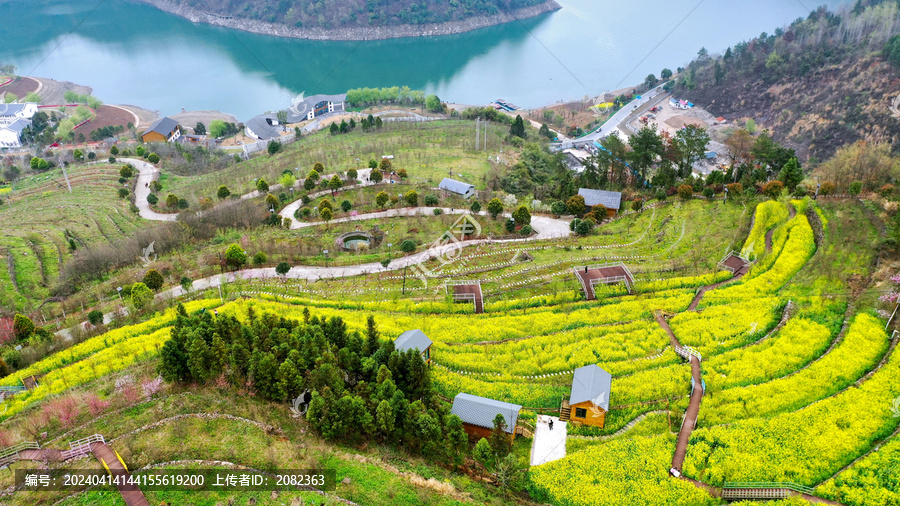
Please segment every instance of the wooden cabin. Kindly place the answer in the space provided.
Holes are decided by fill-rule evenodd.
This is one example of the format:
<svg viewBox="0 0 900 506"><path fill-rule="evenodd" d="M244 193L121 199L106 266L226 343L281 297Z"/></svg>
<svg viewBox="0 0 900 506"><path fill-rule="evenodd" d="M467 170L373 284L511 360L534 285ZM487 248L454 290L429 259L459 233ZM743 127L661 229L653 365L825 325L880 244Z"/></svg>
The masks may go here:
<svg viewBox="0 0 900 506"><path fill-rule="evenodd" d="M602 428L605 424L605 416L609 409L609 402L611 386L611 374L602 369L596 365L592 364L578 368L574 372L569 401L564 401L560 411L560 420L571 421Z"/></svg>
<svg viewBox="0 0 900 506"><path fill-rule="evenodd" d="M463 423L463 427L471 439L477 440L483 437L487 438L491 436L494 425L494 420L497 414L502 414L506 422L505 430L511 441L515 436L518 419L522 406L464 393L458 393L454 399L450 413L459 416Z"/></svg>
<svg viewBox="0 0 900 506"><path fill-rule="evenodd" d="M618 192L580 188L578 194L584 198L588 213L597 205L603 205L606 209L608 219L615 217L621 206L622 194Z"/></svg>
<svg viewBox="0 0 900 506"><path fill-rule="evenodd" d="M168 117L163 117L152 123L148 129L141 134L142 141L145 143L156 142L166 142L179 139L181 135L180 127L176 121Z"/></svg>
<svg viewBox="0 0 900 506"><path fill-rule="evenodd" d="M431 363L430 349L433 341L425 335L422 331L418 329L409 330L401 334L394 342L395 349L400 352L404 352L410 349L416 349L420 354L426 363Z"/></svg>

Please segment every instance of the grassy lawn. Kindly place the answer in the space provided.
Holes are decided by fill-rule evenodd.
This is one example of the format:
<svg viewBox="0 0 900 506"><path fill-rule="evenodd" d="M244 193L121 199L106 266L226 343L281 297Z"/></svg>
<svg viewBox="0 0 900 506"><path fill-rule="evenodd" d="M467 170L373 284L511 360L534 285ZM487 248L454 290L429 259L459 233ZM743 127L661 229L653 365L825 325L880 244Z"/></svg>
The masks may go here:
<svg viewBox="0 0 900 506"><path fill-rule="evenodd" d="M426 123L387 123L382 130L363 132L359 128L347 134L332 136L328 131L321 131L284 147L283 151L273 156L264 155L236 164L217 172L196 177L170 177L163 182L163 193L171 193L195 200L203 196L214 198L219 185L226 184L233 194L244 194L256 189L254 179L263 178L271 184L279 179L283 170L297 168L295 174L303 180L316 162L324 163L327 174L366 167L370 159L380 160L382 156L393 155L393 169L406 169L412 182L420 182L435 186L452 171L453 177L473 184L480 189L484 188L484 177L496 162L489 162L488 155L495 157L502 151L501 161L512 165L517 158L518 149L502 141L508 132L504 126L491 124L488 128L489 151L474 151L474 125L471 121L449 120ZM163 161L162 170L165 175L167 171Z"/></svg>

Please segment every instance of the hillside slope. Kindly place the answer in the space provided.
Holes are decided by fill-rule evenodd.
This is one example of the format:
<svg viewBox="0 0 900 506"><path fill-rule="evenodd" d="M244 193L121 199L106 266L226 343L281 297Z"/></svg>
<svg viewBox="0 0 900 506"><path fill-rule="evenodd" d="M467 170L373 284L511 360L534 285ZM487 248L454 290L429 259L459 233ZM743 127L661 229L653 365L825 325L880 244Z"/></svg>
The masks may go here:
<svg viewBox="0 0 900 506"><path fill-rule="evenodd" d="M771 35L764 33L758 37L728 49L724 55L711 57L702 53L680 75L676 92L713 113L732 121L755 120L761 127L769 129L777 140L796 150L801 158L827 159L842 145L859 140L895 143L900 139L900 114L892 112L892 102L900 93L900 69L881 55L890 38L900 32L900 9L895 2L872 1L859 3L856 8L835 14L824 9L815 10L806 20L799 20Z"/></svg>
<svg viewBox="0 0 900 506"><path fill-rule="evenodd" d="M556 0L422 0L418 2L410 0L205 0L142 0L166 11L199 22L277 36L311 39L363 40L458 33L515 20L528 18L559 9Z"/></svg>

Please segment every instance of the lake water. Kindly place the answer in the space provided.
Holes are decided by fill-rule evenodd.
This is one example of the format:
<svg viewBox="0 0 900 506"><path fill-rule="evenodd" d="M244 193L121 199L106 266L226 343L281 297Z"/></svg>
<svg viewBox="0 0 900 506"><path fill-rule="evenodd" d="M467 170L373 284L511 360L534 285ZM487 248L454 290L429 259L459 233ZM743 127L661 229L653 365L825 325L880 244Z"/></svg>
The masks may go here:
<svg viewBox="0 0 900 506"><path fill-rule="evenodd" d="M712 53L808 14L798 0L646 0L639 2L603 0L558 0L564 9L538 17L452 36L360 42L329 42L276 38L194 23L138 2L114 0L0 0L0 62L15 63L19 73L88 85L105 103L137 105L169 115L186 110L214 109L230 112L243 121L258 113L286 107L297 93L341 93L350 88L404 85L437 93L444 100L477 105L501 97L526 108L597 94L639 83L649 74L686 64L704 46ZM817 0L806 5L840 6L841 0Z"/></svg>

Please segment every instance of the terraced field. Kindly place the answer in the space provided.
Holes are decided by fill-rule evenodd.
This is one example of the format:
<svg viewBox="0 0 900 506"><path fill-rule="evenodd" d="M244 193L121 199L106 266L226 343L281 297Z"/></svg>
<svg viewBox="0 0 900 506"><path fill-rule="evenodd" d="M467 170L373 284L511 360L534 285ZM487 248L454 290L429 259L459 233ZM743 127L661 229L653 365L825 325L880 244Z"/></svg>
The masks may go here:
<svg viewBox="0 0 900 506"><path fill-rule="evenodd" d="M853 201L820 201L768 202L755 208L754 227L748 230L751 212L740 206L698 202L673 205L616 220L594 238L522 245L495 245L463 254L446 277L480 279L487 297L484 314L473 315L471 307L440 299L442 278L406 282L420 300L399 299L403 274L376 275L312 284L267 280L229 287L230 296L253 295L225 302L218 299L193 301L187 309L192 312L207 308L246 322L249 309L301 321L306 311L319 318L341 317L350 329L365 333L368 316L374 315L383 338L391 338L418 327L433 340L431 377L444 397L465 391L527 406L522 418L532 424L537 413L558 409L570 388L574 368L596 363L613 375L610 407L605 428L570 427L567 457L530 469L527 486L532 499L557 504L722 504L721 487L731 482L789 482L812 489L814 494L847 504L888 504L897 494L895 476L877 471L897 453L896 432L900 421L890 409L900 392L900 362L879 315L871 309L874 251L857 249L877 236ZM291 441L304 440L281 405L270 416L241 402L211 406L197 399L173 411L141 405L123 408L121 427L101 416L68 434L73 438L103 430L116 437L111 446L137 465L210 458L259 467L260 457L248 451L225 452L204 437L182 448L168 448L185 431L222 434L244 433L253 448L274 444L253 423L234 420L167 420L176 413L216 412L268 423L288 423ZM112 396L112 388L96 386L123 374L151 371L172 316L167 312L136 327L117 330L35 364L30 371L47 374L41 388L7 402L4 426L24 434L24 420L55 396L85 388ZM581 301L571 267L621 258L639 278L634 295L611 288L596 301ZM734 249L754 252L750 274L734 280L713 270L724 252ZM681 428L698 367L704 391L695 427ZM497 498L428 495L398 496L395 503L492 502ZM826 217L825 235L817 245L809 213ZM684 451L683 480L669 475L678 450ZM686 363L674 345L689 346L703 359ZM271 459L294 463L298 457L287 448L273 451ZM726 281L704 293L695 309L688 310L700 287ZM340 486L335 495L349 499L364 491ZM475 490L454 478L446 478L458 489ZM16 383L15 376L0 380L0 386ZM531 258L523 263L517 256L527 251ZM211 385L184 395L201 395ZM829 283L819 283L821 269ZM687 445L677 446L679 432ZM340 468L346 460L329 461Z"/></svg>
<svg viewBox="0 0 900 506"><path fill-rule="evenodd" d="M6 203L0 207L0 223L4 224L0 247L0 305L10 309L31 313L50 295L62 264L73 257L69 242L70 238L77 249L86 249L99 244L116 244L117 240L127 237L141 226L141 220L130 209L129 200L117 198L117 190L123 186L119 182L118 166L95 165L70 166L68 173L72 189L70 194L61 171L57 169L16 183Z"/></svg>

